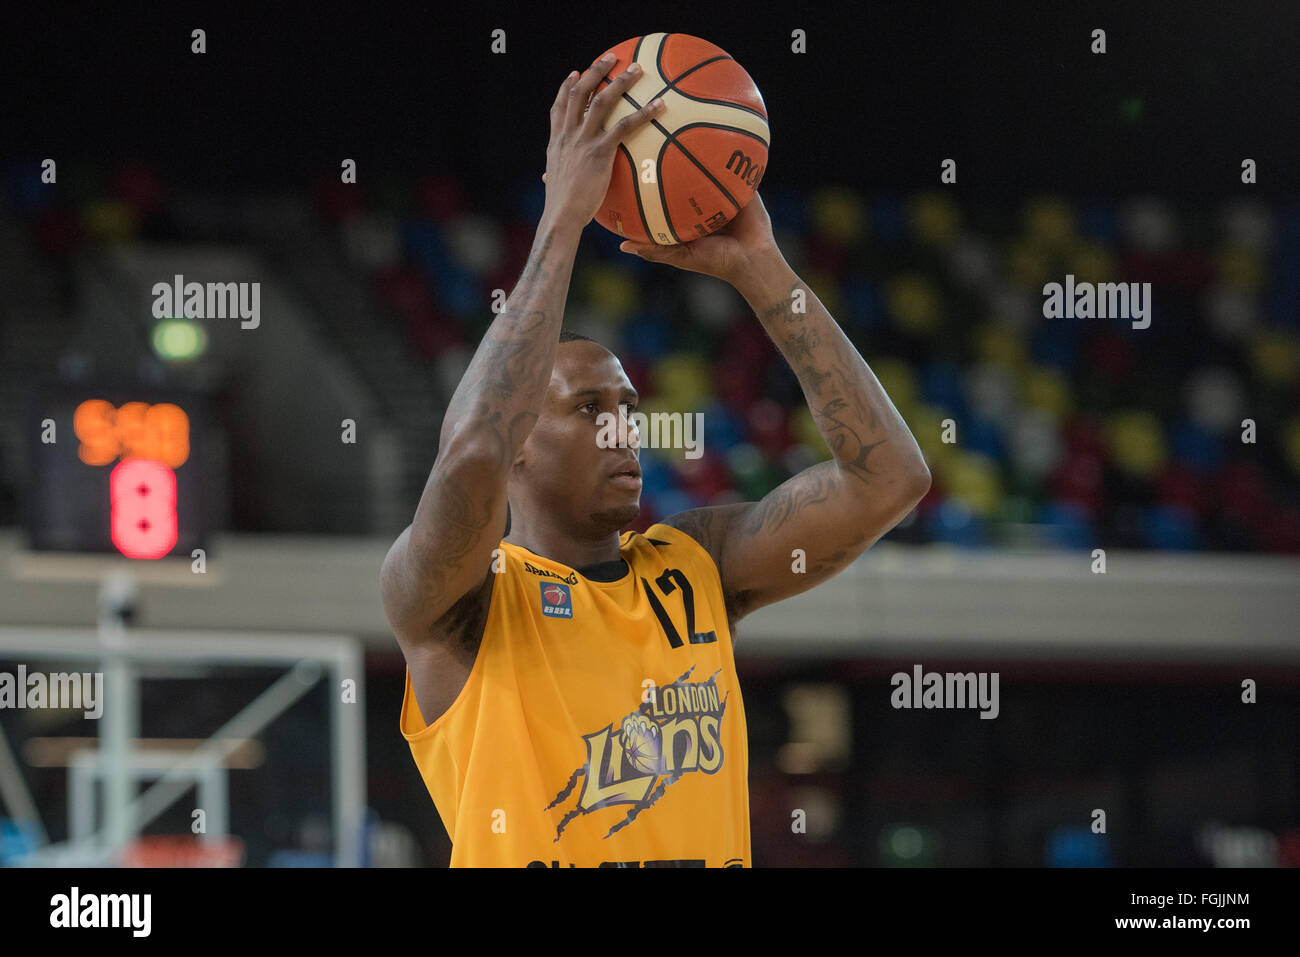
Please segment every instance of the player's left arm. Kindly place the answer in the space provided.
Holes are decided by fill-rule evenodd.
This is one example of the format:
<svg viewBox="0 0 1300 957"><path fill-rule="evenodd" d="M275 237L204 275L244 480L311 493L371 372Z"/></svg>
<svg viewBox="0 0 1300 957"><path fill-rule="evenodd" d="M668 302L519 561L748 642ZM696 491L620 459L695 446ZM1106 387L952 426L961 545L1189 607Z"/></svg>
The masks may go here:
<svg viewBox="0 0 1300 957"><path fill-rule="evenodd" d="M775 244L768 216L757 195L723 231L679 246L657 248L625 243L626 252L727 280L742 294L798 378L813 418L834 457L799 472L759 501L687 510L664 521L687 533L708 550L719 570L732 622L759 608L807 590L838 573L906 516L928 491L932 478L915 439L873 372L810 288L793 272ZM795 549L802 550L805 570L798 570Z"/></svg>

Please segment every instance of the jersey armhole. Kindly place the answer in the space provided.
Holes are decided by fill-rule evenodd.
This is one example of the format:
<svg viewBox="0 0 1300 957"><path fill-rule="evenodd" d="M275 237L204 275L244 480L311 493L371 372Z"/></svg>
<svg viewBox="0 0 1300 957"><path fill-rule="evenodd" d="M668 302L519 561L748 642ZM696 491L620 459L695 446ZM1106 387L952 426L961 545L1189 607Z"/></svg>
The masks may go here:
<svg viewBox="0 0 1300 957"><path fill-rule="evenodd" d="M469 694L469 690L481 670L487 644L491 631L490 625L493 608L497 598L499 581L504 576L489 570L488 574L493 578L483 622L483 633L478 643L473 663L464 684L448 707L431 723L425 724L413 691L408 665L404 669L404 693L399 718L399 729L406 740L413 743L433 735L460 707Z"/></svg>
<svg viewBox="0 0 1300 957"><path fill-rule="evenodd" d="M643 534L647 540L659 539L678 544L689 544L698 555L700 560L712 570L724 603L724 613L727 617L726 621L729 641L734 645L735 637L735 626L731 621L725 604L727 596L720 569L710 553L700 542L686 532L673 526L662 523L656 523L648 528Z"/></svg>
<svg viewBox="0 0 1300 957"><path fill-rule="evenodd" d="M643 534L645 538L653 543L654 539L667 540L671 543L688 543L703 560L713 569L721 588L721 572L709 551L699 542L687 533L673 526L660 523L656 523L648 528Z"/></svg>

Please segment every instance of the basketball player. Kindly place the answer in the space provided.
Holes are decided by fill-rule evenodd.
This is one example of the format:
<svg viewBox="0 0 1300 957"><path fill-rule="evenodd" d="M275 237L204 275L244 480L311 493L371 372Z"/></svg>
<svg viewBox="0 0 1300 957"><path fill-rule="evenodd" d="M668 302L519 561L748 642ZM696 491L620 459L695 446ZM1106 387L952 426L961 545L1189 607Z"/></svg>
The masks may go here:
<svg viewBox="0 0 1300 957"><path fill-rule="evenodd" d="M604 132L603 120L638 73L626 70L588 102L612 63L599 61L564 81L551 108L545 207L527 264L504 309L486 333L447 408L434 465L413 519L389 551L382 570L383 605L408 665L400 727L453 843L452 866L750 866L746 725L733 657L735 623L756 609L812 588L840 571L911 511L930 486L929 472L910 432L863 359L776 248L768 215L756 195L724 230L677 247L627 246L624 250L730 282L743 295L794 371L833 459L813 465L757 501L687 510L639 532L619 532L639 515L639 437L627 418L638 399L617 358L596 342L560 332L579 237L603 201L618 140L658 113L651 103ZM604 412L629 430L624 447L597 439Z"/></svg>

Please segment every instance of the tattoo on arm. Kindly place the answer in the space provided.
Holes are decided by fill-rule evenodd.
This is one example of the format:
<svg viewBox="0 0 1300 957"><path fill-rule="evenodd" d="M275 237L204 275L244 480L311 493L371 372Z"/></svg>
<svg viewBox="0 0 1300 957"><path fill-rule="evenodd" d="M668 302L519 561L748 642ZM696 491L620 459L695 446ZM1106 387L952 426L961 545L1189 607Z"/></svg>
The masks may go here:
<svg viewBox="0 0 1300 957"><path fill-rule="evenodd" d="M490 519L490 506L465 492L457 481L442 481L438 494L433 497L435 512L430 525L438 530L436 542L412 535L408 547L411 571L425 570L423 580L417 589L421 594L418 604L436 607L446 598L447 583L461 567L481 540Z"/></svg>
<svg viewBox="0 0 1300 957"><path fill-rule="evenodd" d="M466 419L465 427L493 449L499 466L505 468L538 415L554 359L555 345L574 258L553 248L555 234L547 233L532 251L504 311L492 323L478 347L448 407L445 421L457 424Z"/></svg>
<svg viewBox="0 0 1300 957"><path fill-rule="evenodd" d="M720 524L718 516L719 509L705 507L687 511L674 518L672 525L692 538L709 552L717 565L721 568L720 539L717 530Z"/></svg>
<svg viewBox="0 0 1300 957"><path fill-rule="evenodd" d="M883 438L873 443L864 442L853 427L838 416L849 405L845 399L837 396L820 409L813 409L813 414L838 463L856 478L864 482L869 481L868 476L877 474L865 464L872 451L887 440Z"/></svg>
<svg viewBox="0 0 1300 957"><path fill-rule="evenodd" d="M753 538L778 532L802 509L824 502L829 498L837 483L838 467L834 461L819 462L787 480L750 508L737 527L738 539Z"/></svg>
<svg viewBox="0 0 1300 957"><path fill-rule="evenodd" d="M464 596L482 591L490 552L499 539L499 511L504 509L506 479L511 463L541 414L554 363L561 320L579 237L575 232L548 222L542 227L503 312L493 319L447 405L437 460L421 495L401 559L386 573L385 605L404 630L426 638L430 628L443 637L470 621Z"/></svg>
<svg viewBox="0 0 1300 957"><path fill-rule="evenodd" d="M513 398L520 379L525 377L529 370L529 361L537 351L536 334L546 320L546 314L535 309L521 319L511 337L493 340L490 361L484 360L488 368L481 386L485 401L488 395L504 401Z"/></svg>
<svg viewBox="0 0 1300 957"><path fill-rule="evenodd" d="M872 454L899 432L901 421L893 409L884 410L871 400L873 390L879 393L879 387L870 382L872 375L858 353L835 326L835 335L823 335L833 322L818 305L818 315L809 321L809 313L795 312L791 300L781 300L761 312L760 320L794 370L805 392L815 423L830 448L839 468L865 485L885 470L871 461Z"/></svg>

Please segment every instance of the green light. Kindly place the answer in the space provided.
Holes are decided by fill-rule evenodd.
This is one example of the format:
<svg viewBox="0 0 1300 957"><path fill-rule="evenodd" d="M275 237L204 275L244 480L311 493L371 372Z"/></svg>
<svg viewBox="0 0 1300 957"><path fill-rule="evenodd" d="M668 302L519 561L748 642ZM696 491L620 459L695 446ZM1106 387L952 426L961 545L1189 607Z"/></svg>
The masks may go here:
<svg viewBox="0 0 1300 957"><path fill-rule="evenodd" d="M1120 111L1125 120L1130 123L1134 123L1139 122L1143 108L1143 101L1139 98L1135 97L1131 97L1120 103Z"/></svg>
<svg viewBox="0 0 1300 957"><path fill-rule="evenodd" d="M924 850L925 843L921 833L915 827L898 827L890 837L890 848L897 857L904 860L916 858Z"/></svg>
<svg viewBox="0 0 1300 957"><path fill-rule="evenodd" d="M160 358L176 361L186 361L195 359L207 349L207 332L199 325L187 319L164 319L156 324L152 333L152 345L155 352Z"/></svg>
<svg viewBox="0 0 1300 957"><path fill-rule="evenodd" d="M930 867L935 866L939 851L939 837L931 828L900 824L884 826L878 837L879 863L884 866L901 867Z"/></svg>

